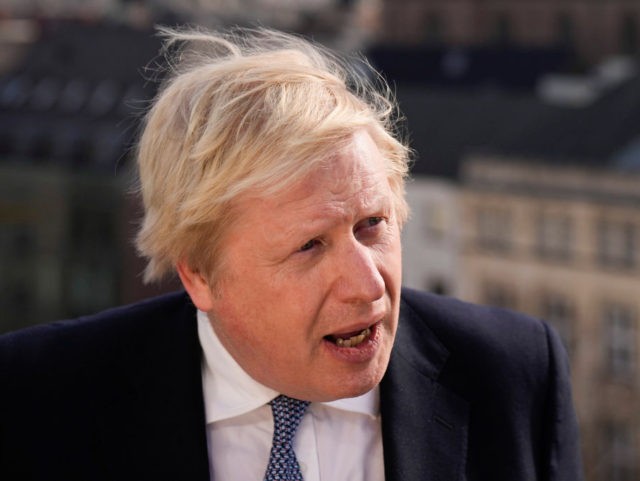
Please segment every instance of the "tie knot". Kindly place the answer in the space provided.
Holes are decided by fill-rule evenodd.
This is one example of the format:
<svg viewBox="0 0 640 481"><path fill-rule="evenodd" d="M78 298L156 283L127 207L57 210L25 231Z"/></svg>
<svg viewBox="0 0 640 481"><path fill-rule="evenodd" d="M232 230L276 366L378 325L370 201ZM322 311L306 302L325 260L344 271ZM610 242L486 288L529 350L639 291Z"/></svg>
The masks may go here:
<svg viewBox="0 0 640 481"><path fill-rule="evenodd" d="M290 443L309 403L308 401L303 401L283 395L279 395L269 403L272 409L274 420L274 441L281 443Z"/></svg>

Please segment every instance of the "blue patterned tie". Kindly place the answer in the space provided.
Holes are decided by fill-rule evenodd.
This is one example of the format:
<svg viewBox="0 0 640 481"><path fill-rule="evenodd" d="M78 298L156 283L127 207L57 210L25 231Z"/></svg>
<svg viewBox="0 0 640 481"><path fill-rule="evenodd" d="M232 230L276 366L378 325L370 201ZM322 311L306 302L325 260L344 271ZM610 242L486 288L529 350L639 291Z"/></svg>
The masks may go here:
<svg viewBox="0 0 640 481"><path fill-rule="evenodd" d="M292 443L295 433L309 402L295 399L280 395L270 402L274 419L274 433L270 457L264 480L269 481L303 481L303 477L293 449Z"/></svg>

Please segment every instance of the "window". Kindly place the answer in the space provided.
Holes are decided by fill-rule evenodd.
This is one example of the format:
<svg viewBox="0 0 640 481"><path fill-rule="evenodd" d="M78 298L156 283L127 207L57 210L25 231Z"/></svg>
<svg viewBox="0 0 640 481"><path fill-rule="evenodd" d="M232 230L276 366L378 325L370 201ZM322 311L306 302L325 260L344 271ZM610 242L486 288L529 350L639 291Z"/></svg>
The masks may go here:
<svg viewBox="0 0 640 481"><path fill-rule="evenodd" d="M0 333L10 330L25 327L34 320L35 308L39 302L38 295L33 293L34 261L37 257L37 238L34 225L29 223L23 216L28 216L28 209L25 205L12 207L6 204L1 206L7 215L0 224L0 277L0 310L2 314L0 321Z"/></svg>
<svg viewBox="0 0 640 481"><path fill-rule="evenodd" d="M541 306L541 317L549 322L556 330L560 336L567 352L571 354L573 350L574 335L573 337L574 310L571 302L565 297L559 294L553 293L546 293L542 295Z"/></svg>
<svg viewBox="0 0 640 481"><path fill-rule="evenodd" d="M566 214L545 213L540 214L537 223L537 252L539 256L546 259L561 260L568 260L571 256L572 233L573 227L571 218Z"/></svg>
<svg viewBox="0 0 640 481"><path fill-rule="evenodd" d="M427 202L424 206L424 217L425 237L430 240L438 241L443 239L446 237L447 225L447 217L443 205L432 202Z"/></svg>
<svg viewBox="0 0 640 481"><path fill-rule="evenodd" d="M74 196L69 219L69 242L65 265L67 278L65 297L65 309L72 316L94 312L114 304L117 299L118 257L116 213L106 208L102 209L93 205L96 199L80 194Z"/></svg>
<svg viewBox="0 0 640 481"><path fill-rule="evenodd" d="M514 291L509 286L495 282L489 281L484 284L483 303L491 306L509 309L517 309L517 304L516 297Z"/></svg>
<svg viewBox="0 0 640 481"><path fill-rule="evenodd" d="M450 291L448 284L444 279L438 278L428 278L425 284L425 289L429 292L440 295L449 295Z"/></svg>
<svg viewBox="0 0 640 481"><path fill-rule="evenodd" d="M606 266L624 268L634 268L637 264L637 258L638 226L629 221L615 221L603 219L598 223L597 236L597 250L598 260L601 265Z"/></svg>
<svg viewBox="0 0 640 481"><path fill-rule="evenodd" d="M13 278L2 282L2 290L3 294L0 299L0 309L2 309L3 316L0 320L0 334L13 330L23 328L33 323L34 319L34 306L39 301L33 297L33 288L27 280Z"/></svg>
<svg viewBox="0 0 640 481"><path fill-rule="evenodd" d="M77 79L73 79L66 84L63 89L60 96L60 107L64 112L73 113L79 112L85 103L89 93L87 82Z"/></svg>
<svg viewBox="0 0 640 481"><path fill-rule="evenodd" d="M117 85L112 81L107 79L102 81L96 86L89 99L88 108L91 114L98 116L106 115L117 103L119 94Z"/></svg>
<svg viewBox="0 0 640 481"><path fill-rule="evenodd" d="M557 43L560 47L567 48L572 48L575 42L575 38L574 25L571 16L566 12L558 15L557 20Z"/></svg>
<svg viewBox="0 0 640 481"><path fill-rule="evenodd" d="M637 329L635 317L633 309L625 305L617 303L610 303L604 306L603 317L605 331L606 353L607 374L616 379L633 379L636 371L636 363Z"/></svg>
<svg viewBox="0 0 640 481"><path fill-rule="evenodd" d="M497 15L495 20L494 35L494 40L496 44L503 46L509 45L512 39L511 20L509 16L506 12L502 12Z"/></svg>
<svg viewBox="0 0 640 481"><path fill-rule="evenodd" d="M442 17L436 12L429 12L425 18L425 40L427 44L438 44L442 43L443 37L443 26Z"/></svg>
<svg viewBox="0 0 640 481"><path fill-rule="evenodd" d="M30 97L33 86L33 82L28 78L24 76L16 76L7 82L0 93L0 104L3 106L17 108L22 107L24 104Z"/></svg>
<svg viewBox="0 0 640 481"><path fill-rule="evenodd" d="M511 249L511 239L512 221L511 214L507 209L500 207L481 207L477 214L477 242L479 246L484 249L497 252L505 252Z"/></svg>
<svg viewBox="0 0 640 481"><path fill-rule="evenodd" d="M628 423L618 422L610 422L605 425L603 440L605 444L602 456L602 460L606 467L605 471L600 479L608 481L637 481L639 472L637 468L633 426Z"/></svg>
<svg viewBox="0 0 640 481"><path fill-rule="evenodd" d="M638 51L638 27L636 17L631 12L623 17L620 32L620 49L621 53L629 55L635 55Z"/></svg>
<svg viewBox="0 0 640 481"><path fill-rule="evenodd" d="M30 105L35 109L41 111L45 111L51 109L58 100L60 92L60 82L54 78L46 77L39 81L33 90L30 101Z"/></svg>

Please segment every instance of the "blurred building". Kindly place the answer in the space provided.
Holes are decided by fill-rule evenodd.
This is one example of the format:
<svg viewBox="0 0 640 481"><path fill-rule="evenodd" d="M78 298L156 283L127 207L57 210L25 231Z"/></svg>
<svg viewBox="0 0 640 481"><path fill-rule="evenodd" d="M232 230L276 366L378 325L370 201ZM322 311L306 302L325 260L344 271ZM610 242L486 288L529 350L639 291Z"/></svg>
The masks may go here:
<svg viewBox="0 0 640 481"><path fill-rule="evenodd" d="M87 21L104 21L124 23L137 28L149 28L155 24L191 24L209 28L236 25L266 26L311 35L318 41L341 50L355 50L367 43L378 27L380 0L81 0L3 0L0 4L0 17L17 18L73 19Z"/></svg>
<svg viewBox="0 0 640 481"><path fill-rule="evenodd" d="M370 36L376 25L379 4L379 0L225 0L207 1L155 0L147 3L157 5L177 13L182 17L205 26L242 24L260 24L289 31L312 34L315 39L325 44L346 50L357 47Z"/></svg>
<svg viewBox="0 0 640 481"><path fill-rule="evenodd" d="M589 480L636 480L640 475L640 332L640 170L633 173L602 167L563 166L543 159L524 161L518 159L480 156L471 158L465 163L461 204L463 233L459 278L461 296L472 301L524 311L552 322L562 336L571 358L574 390L581 426L586 472Z"/></svg>
<svg viewBox="0 0 640 481"><path fill-rule="evenodd" d="M551 88L540 90L544 97L523 93L471 90L456 91L424 90L412 85L398 87L398 94L416 152L415 178L407 189L413 217L404 233L404 283L453 295L467 300L519 310L551 321L560 333L571 357L575 396L581 427L586 472L588 481L635 480L640 476L640 253L640 77L628 74L634 70L626 67L615 83L606 81L616 76L607 74L598 80L590 77L574 84L578 89Z"/></svg>
<svg viewBox="0 0 640 481"><path fill-rule="evenodd" d="M458 272L460 268L460 233L461 227L458 221L461 216L459 202L459 187L449 179L424 177L414 174L414 178L406 185L407 199L411 207L410 219L403 228L402 236L403 256L403 285L446 295L454 295L460 291Z"/></svg>
<svg viewBox="0 0 640 481"><path fill-rule="evenodd" d="M21 19L3 19L0 13L0 76L14 68L22 59L36 39L38 32L36 25L32 21Z"/></svg>
<svg viewBox="0 0 640 481"><path fill-rule="evenodd" d="M598 2L590 0L564 0L548 1L526 0L515 1L493 0L385 0L382 8L380 38L381 43L391 43L408 45L442 45L464 47L483 45L503 46L513 46L526 48L557 47L574 51L579 61L589 64L594 64L610 56L619 54L636 55L640 50L640 3L626 0L610 0Z"/></svg>
<svg viewBox="0 0 640 481"><path fill-rule="evenodd" d="M421 88L415 85L405 86L400 85L397 94L401 109L406 117L406 129L416 156L412 170L413 178L406 187L412 215L403 232L404 283L415 288L433 290L447 295L460 296L462 292L460 269L462 246L461 166L465 158L472 153L490 151L507 144L514 138L524 135L543 119L552 118L562 109L542 102L532 94L445 90Z"/></svg>
<svg viewBox="0 0 640 481"><path fill-rule="evenodd" d="M146 83L140 69L157 54L159 42L149 34L124 27L89 25L63 21L39 25L40 35L23 59L0 79L0 251L2 331L63 317L83 314L117 304L137 294L131 285L139 286L140 262L132 262L130 239L134 223L135 200L125 195L133 186L128 159L138 117L153 94L153 83Z"/></svg>

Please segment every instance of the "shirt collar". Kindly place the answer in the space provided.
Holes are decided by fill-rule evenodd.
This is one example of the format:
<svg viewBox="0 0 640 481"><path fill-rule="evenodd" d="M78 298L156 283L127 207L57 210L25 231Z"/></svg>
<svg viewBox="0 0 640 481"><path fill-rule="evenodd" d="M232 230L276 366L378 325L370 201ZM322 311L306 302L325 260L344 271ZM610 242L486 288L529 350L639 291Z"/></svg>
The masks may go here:
<svg viewBox="0 0 640 481"><path fill-rule="evenodd" d="M206 312L198 310L198 334L200 343L204 353L204 361L202 369L206 420L209 423L241 415L251 411L267 403L278 395L277 392L259 383L248 375L223 346L212 327Z"/></svg>
<svg viewBox="0 0 640 481"><path fill-rule="evenodd" d="M242 415L260 407L274 398L280 393L261 384L248 375L223 346L212 327L206 312L198 310L197 314L198 326L198 338L204 354L202 370L206 423L210 423ZM358 413L375 417L379 414L379 387L372 390L358 397L341 399L330 402L312 404L312 406L319 404L336 409Z"/></svg>

